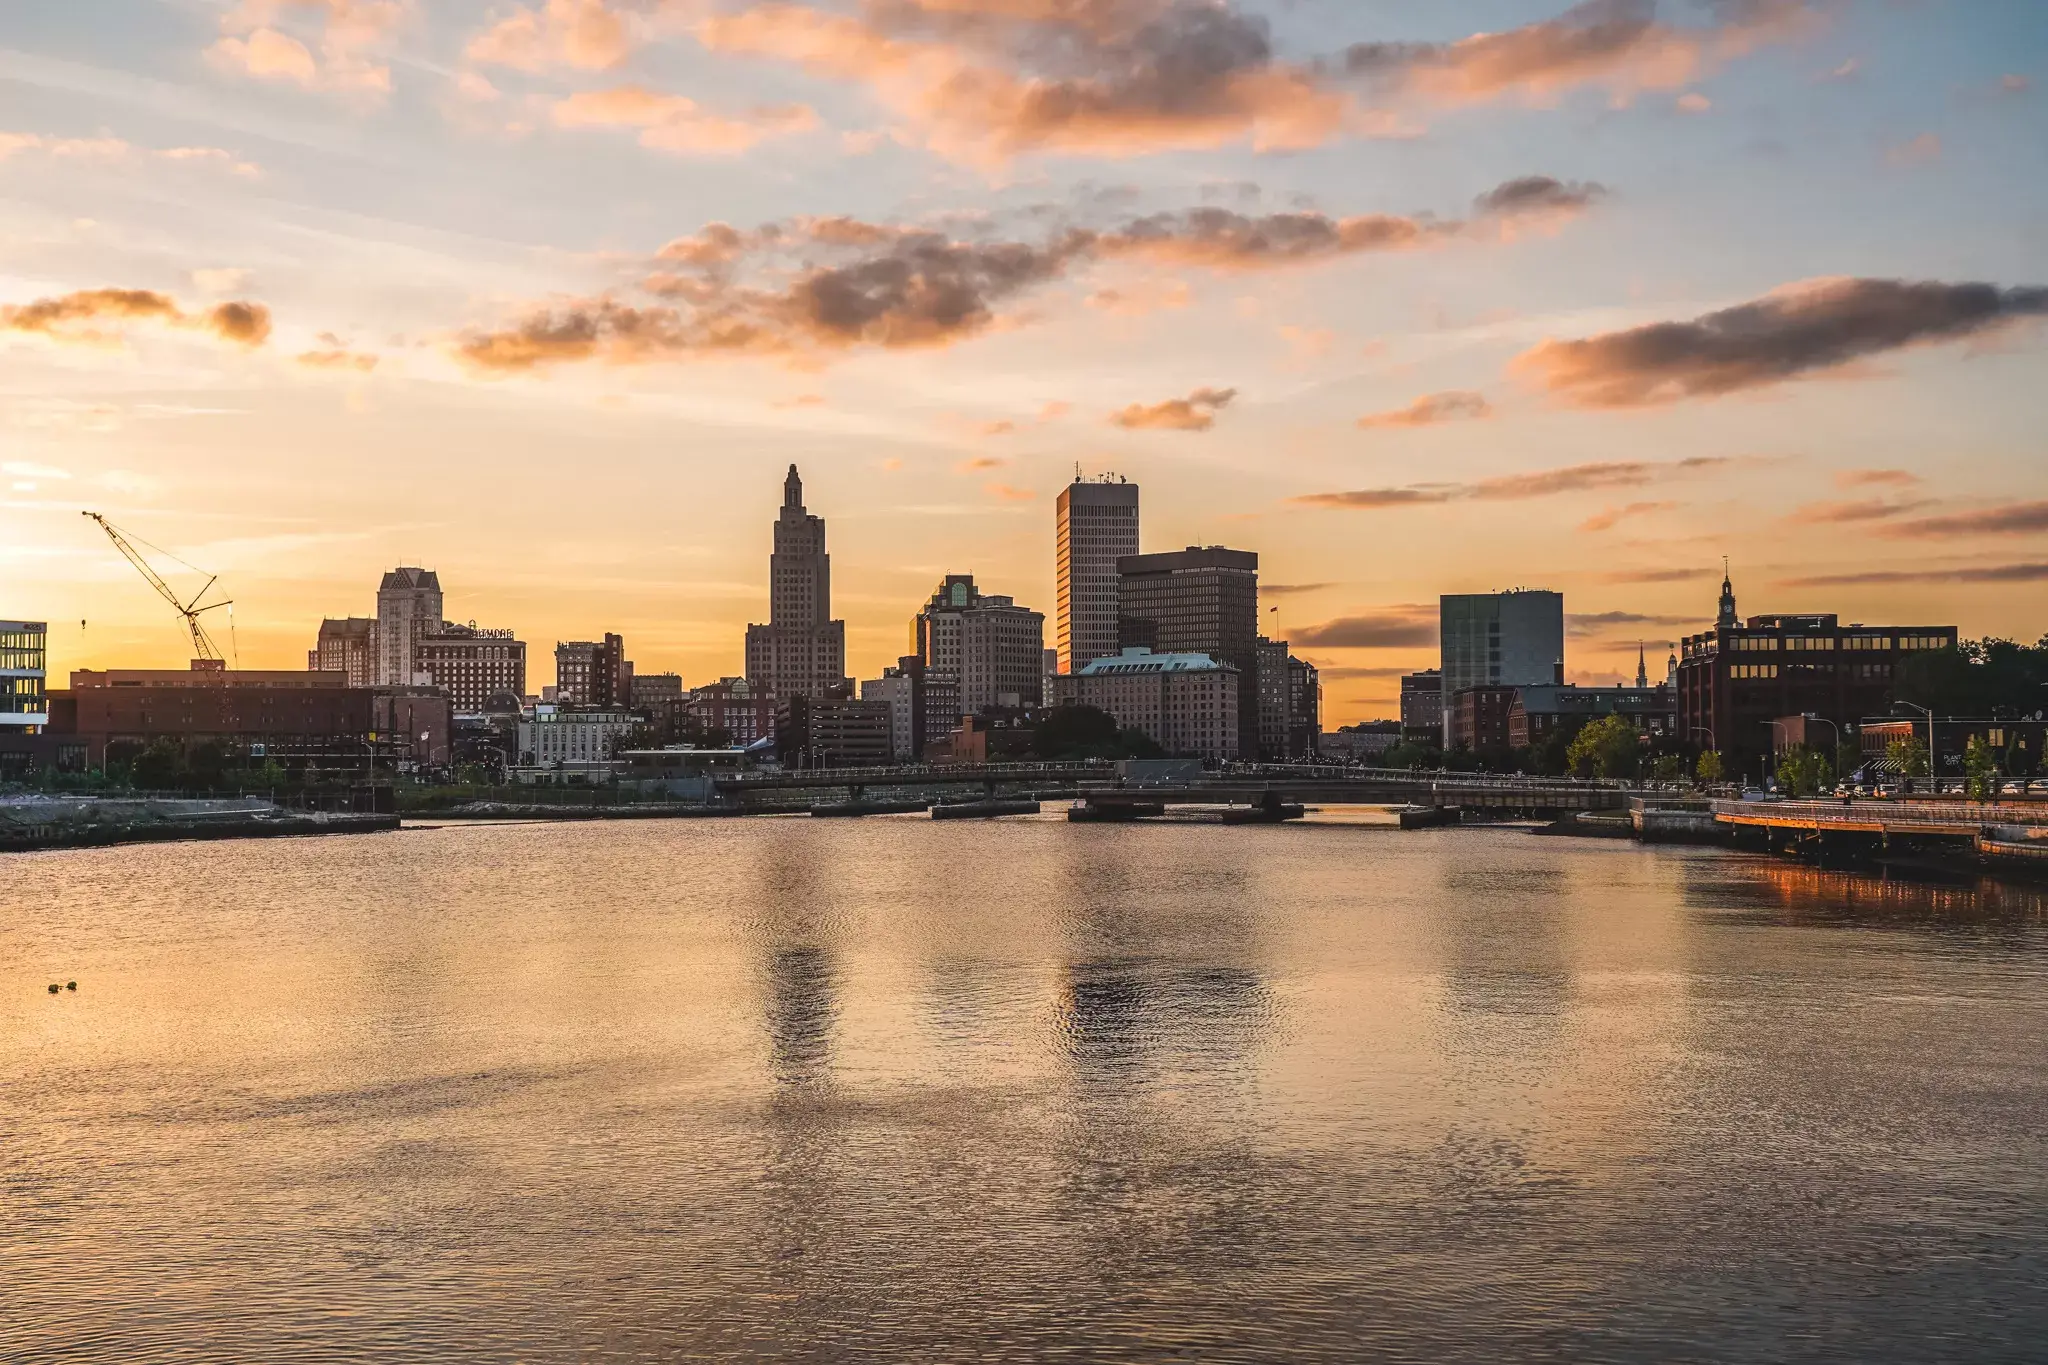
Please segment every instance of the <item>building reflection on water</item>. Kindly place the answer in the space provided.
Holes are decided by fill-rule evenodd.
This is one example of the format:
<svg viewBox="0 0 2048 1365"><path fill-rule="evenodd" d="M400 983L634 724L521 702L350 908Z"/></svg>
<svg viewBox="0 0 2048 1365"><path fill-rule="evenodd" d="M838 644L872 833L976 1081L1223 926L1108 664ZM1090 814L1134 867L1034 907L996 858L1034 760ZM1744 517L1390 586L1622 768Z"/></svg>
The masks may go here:
<svg viewBox="0 0 2048 1365"><path fill-rule="evenodd" d="M2039 944L2048 925L2048 888L1967 875L1932 877L1821 869L1785 859L1715 854L1688 859L1680 885L1682 906L1724 918L1748 917L1811 927L1912 928L1938 932L1966 930L1977 935L2012 938L2015 943Z"/></svg>

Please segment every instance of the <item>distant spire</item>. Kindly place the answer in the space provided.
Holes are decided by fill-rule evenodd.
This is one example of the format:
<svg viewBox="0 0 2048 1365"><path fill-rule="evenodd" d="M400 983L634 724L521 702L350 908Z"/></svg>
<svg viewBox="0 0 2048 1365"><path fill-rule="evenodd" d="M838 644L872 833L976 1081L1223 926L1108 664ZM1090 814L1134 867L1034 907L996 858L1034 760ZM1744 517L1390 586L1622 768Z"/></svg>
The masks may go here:
<svg viewBox="0 0 2048 1365"><path fill-rule="evenodd" d="M1724 555L1724 578L1721 589L1717 619L1717 628L1724 630L1734 629L1740 622L1736 612L1736 602L1728 567L1728 561Z"/></svg>
<svg viewBox="0 0 2048 1365"><path fill-rule="evenodd" d="M788 508L801 509L803 505L802 483L796 466L793 462L789 467L785 482L784 506Z"/></svg>
<svg viewBox="0 0 2048 1365"><path fill-rule="evenodd" d="M1638 667L1636 672L1635 685L1638 689L1647 687L1648 683L1643 642L1639 639Z"/></svg>

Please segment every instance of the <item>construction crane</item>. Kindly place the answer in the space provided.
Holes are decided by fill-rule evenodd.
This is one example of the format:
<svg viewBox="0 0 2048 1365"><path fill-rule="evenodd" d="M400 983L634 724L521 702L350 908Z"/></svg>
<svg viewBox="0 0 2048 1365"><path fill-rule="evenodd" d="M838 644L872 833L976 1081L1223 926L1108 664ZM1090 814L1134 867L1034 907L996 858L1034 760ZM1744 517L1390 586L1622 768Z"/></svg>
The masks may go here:
<svg viewBox="0 0 2048 1365"><path fill-rule="evenodd" d="M190 634L196 661L205 660L224 665L225 660L200 620L202 614L223 607L232 607L232 599L200 605L217 580L217 575L209 576L205 585L188 601L182 600L177 592L152 567L121 532L99 513L87 511L81 514L96 522L120 552L143 576L156 592L172 605L182 618Z"/></svg>

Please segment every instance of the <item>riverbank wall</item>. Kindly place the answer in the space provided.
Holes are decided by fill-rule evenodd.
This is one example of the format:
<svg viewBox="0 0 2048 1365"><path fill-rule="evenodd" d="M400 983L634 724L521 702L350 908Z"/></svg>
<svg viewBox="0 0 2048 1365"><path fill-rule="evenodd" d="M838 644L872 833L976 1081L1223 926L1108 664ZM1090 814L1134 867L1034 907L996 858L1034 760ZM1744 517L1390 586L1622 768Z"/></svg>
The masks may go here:
<svg viewBox="0 0 2048 1365"><path fill-rule="evenodd" d="M0 853L107 846L132 843L380 832L399 829L399 816L387 813L288 811L263 798L120 798L31 796L0 799Z"/></svg>

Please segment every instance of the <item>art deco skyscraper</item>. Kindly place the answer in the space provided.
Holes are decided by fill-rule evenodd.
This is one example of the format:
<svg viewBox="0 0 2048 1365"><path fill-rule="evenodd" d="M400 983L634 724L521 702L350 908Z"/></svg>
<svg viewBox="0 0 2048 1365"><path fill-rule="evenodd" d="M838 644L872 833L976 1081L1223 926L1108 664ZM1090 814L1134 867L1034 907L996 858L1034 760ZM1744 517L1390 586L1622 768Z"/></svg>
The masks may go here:
<svg viewBox="0 0 2048 1365"><path fill-rule="evenodd" d="M1089 483L1078 479L1061 492L1057 501L1055 643L1059 673L1074 674L1092 660L1118 653L1118 558L1139 553L1139 486L1106 478Z"/></svg>
<svg viewBox="0 0 2048 1365"><path fill-rule="evenodd" d="M807 513L797 467L791 464L785 482L784 501L773 531L769 623L748 626L746 645L747 677L752 687L781 701L798 697L821 698L846 686L844 622L830 619L830 570L824 519Z"/></svg>
<svg viewBox="0 0 2048 1365"><path fill-rule="evenodd" d="M439 631L443 622L444 599L436 572L415 567L400 567L383 575L377 595L375 682L384 685L410 686L418 669L416 650L419 639Z"/></svg>

